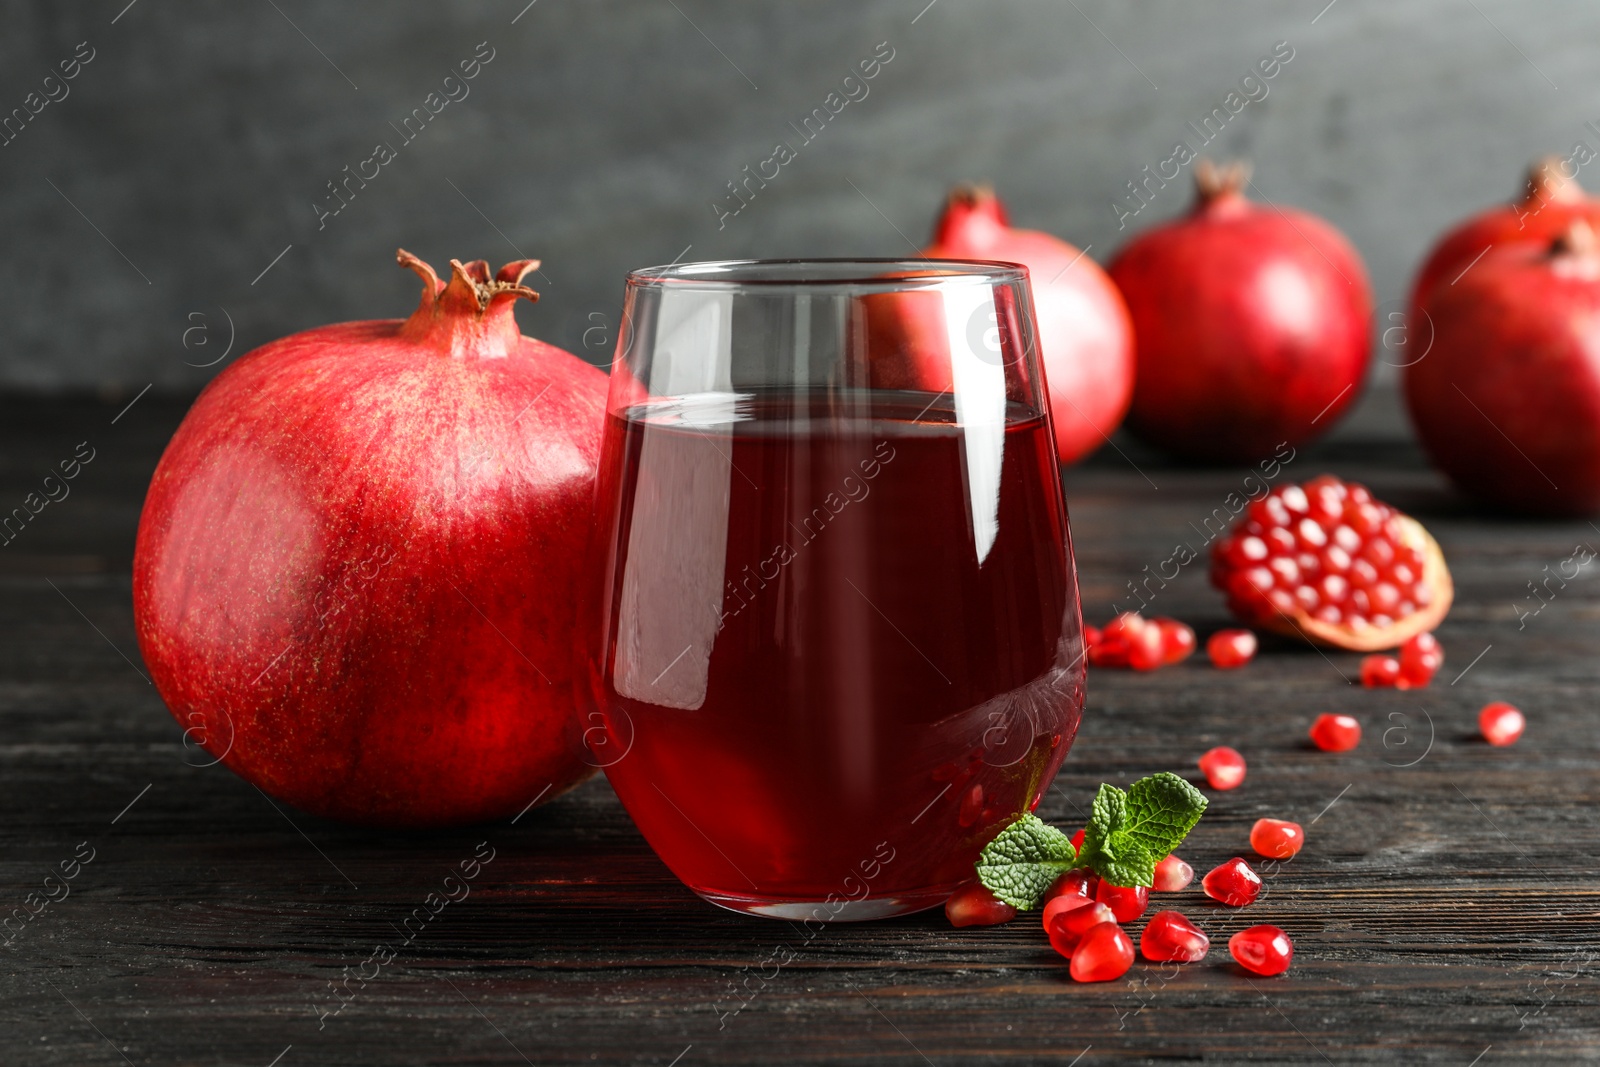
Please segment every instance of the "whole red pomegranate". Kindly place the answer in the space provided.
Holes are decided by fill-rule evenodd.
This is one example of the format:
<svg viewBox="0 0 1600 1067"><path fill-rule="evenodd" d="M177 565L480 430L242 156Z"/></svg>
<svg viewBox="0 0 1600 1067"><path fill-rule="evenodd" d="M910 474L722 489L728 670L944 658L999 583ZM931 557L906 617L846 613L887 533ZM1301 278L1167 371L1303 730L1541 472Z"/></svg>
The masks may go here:
<svg viewBox="0 0 1600 1067"><path fill-rule="evenodd" d="M1196 165L1197 205L1189 216L1149 230L1130 241L1108 268L1132 312L1138 369L1128 425L1140 436L1186 460L1249 462L1271 455L1283 442L1294 446L1329 428L1357 397L1369 364L1371 299L1367 274L1354 248L1327 222L1298 210L1252 204L1241 193L1249 172L1239 163L1221 169L1202 159Z"/></svg>
<svg viewBox="0 0 1600 1067"><path fill-rule="evenodd" d="M1600 511L1600 333L1600 254L1593 229L1580 218L1552 241L1506 245L1492 249L1454 284L1437 285L1421 303L1434 325L1435 337L1427 355L1404 370L1403 385L1412 420L1429 455L1461 489L1495 505L1535 514L1576 515Z"/></svg>
<svg viewBox="0 0 1600 1067"><path fill-rule="evenodd" d="M587 775L575 706L579 675L577 616L606 388L605 374L557 348L519 335L512 308L518 298L537 299L520 281L537 262L513 262L491 278L487 264L453 262L449 284L403 250L398 259L425 279L421 304L409 319L334 324L284 338L248 353L206 387L163 454L145 501L134 560L133 597L139 644L160 693L189 737L268 793L314 814L375 824L426 826L496 818L557 794Z"/></svg>
<svg viewBox="0 0 1600 1067"><path fill-rule="evenodd" d="M1062 463L1075 462L1101 446L1121 423L1133 391L1133 330L1122 296L1103 270L1074 246L1040 231L1011 228L1004 208L991 186L961 185L953 190L924 255L930 259L1011 261L1028 267L1057 451ZM895 293L884 306L897 310L899 334L874 356L873 382L881 387L950 389L942 311L932 294ZM896 325L874 313L874 336L883 341L895 333ZM940 343L918 344L924 335L940 339Z"/></svg>
<svg viewBox="0 0 1600 1067"><path fill-rule="evenodd" d="M1414 311L1439 281L1453 281L1491 246L1525 240L1548 242L1563 233L1574 219L1582 218L1592 226L1600 227L1600 199L1590 198L1567 171L1571 168L1560 156L1546 156L1529 167L1523 196L1515 202L1495 206L1463 221L1439 239L1417 274L1409 301Z"/></svg>

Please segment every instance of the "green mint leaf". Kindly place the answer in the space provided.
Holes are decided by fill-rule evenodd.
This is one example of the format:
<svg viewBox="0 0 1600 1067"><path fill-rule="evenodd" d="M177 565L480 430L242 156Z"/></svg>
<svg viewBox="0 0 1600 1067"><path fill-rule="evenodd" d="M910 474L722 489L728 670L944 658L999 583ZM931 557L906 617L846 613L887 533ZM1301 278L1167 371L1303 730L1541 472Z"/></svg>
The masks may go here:
<svg viewBox="0 0 1600 1067"><path fill-rule="evenodd" d="M1208 803L1207 798L1189 782L1170 772L1161 772L1136 781L1127 791L1124 817L1118 831L1122 839L1136 841L1159 861L1176 849L1200 818Z"/></svg>
<svg viewBox="0 0 1600 1067"><path fill-rule="evenodd" d="M1085 828L1085 837L1082 851L1086 854L1094 854L1122 825L1125 819L1127 798L1125 793L1116 787L1102 783L1092 803L1090 822Z"/></svg>
<svg viewBox="0 0 1600 1067"><path fill-rule="evenodd" d="M1152 887L1158 858L1135 842L1125 840L1103 850L1092 864L1095 871L1105 882L1115 886L1137 886Z"/></svg>
<svg viewBox="0 0 1600 1067"><path fill-rule="evenodd" d="M1152 885L1155 865L1161 857L1154 856L1142 841L1126 832L1129 816L1130 797L1121 790L1108 784L1102 784L1094 799L1077 866L1087 866L1109 883L1120 886Z"/></svg>
<svg viewBox="0 0 1600 1067"><path fill-rule="evenodd" d="M1076 856L1070 838L1060 831L1044 823L1031 813L1026 813L1009 825L984 848L976 864L979 881L1000 900L1024 912L1036 907L1041 896L1060 875L1073 866Z"/></svg>

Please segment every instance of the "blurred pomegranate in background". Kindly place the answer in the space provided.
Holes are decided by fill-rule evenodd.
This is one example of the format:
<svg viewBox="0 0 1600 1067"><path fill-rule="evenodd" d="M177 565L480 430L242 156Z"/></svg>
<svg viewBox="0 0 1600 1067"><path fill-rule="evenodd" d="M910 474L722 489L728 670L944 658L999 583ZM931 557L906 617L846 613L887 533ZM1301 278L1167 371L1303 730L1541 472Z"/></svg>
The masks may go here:
<svg viewBox="0 0 1600 1067"><path fill-rule="evenodd" d="M1404 391L1414 425L1430 457L1463 490L1493 505L1540 515L1579 515L1600 511L1600 261L1600 243L1588 222L1575 218L1553 241L1517 243L1494 248L1453 284L1438 284L1424 297L1420 308L1433 321L1434 339L1429 352L1404 370Z"/></svg>
<svg viewBox="0 0 1600 1067"><path fill-rule="evenodd" d="M986 260L1019 263L1028 267L1058 455L1063 464L1077 461L1101 446L1121 423L1133 391L1133 332L1123 299L1104 271L1078 248L1040 231L1011 228L1004 206L988 185L962 185L953 189L924 256L933 259ZM951 388L942 304L937 294L909 292L869 299L874 350L873 384L883 388L909 388L942 391Z"/></svg>
<svg viewBox="0 0 1600 1067"><path fill-rule="evenodd" d="M1414 313L1438 282L1452 282L1491 246L1522 240L1549 242L1564 232L1573 220L1581 218L1600 229L1600 199L1590 198L1567 171L1574 170L1561 156L1547 156L1530 165L1521 199L1492 207L1459 223L1439 239L1420 268L1411 290L1410 305Z"/></svg>
<svg viewBox="0 0 1600 1067"><path fill-rule="evenodd" d="M1197 204L1189 215L1134 236L1107 268L1127 301L1134 325L1138 370L1128 426L1143 438L1185 460L1247 462L1268 456L1281 444L1297 445L1330 428L1358 396L1368 367L1372 305L1367 274L1353 246L1327 222L1299 210L1251 203L1242 194L1249 170L1239 163L1220 168L1203 159L1196 163Z"/></svg>
<svg viewBox="0 0 1600 1067"><path fill-rule="evenodd" d="M139 645L159 690L186 735L262 790L314 814L368 823L420 826L478 821L517 812L539 796L548 800L587 775L577 716L579 617L606 386L604 374L560 349L519 335L512 305L537 295L519 283L535 262L511 263L491 279L487 264L454 262L448 285L421 261L401 251L399 260L425 279L421 303L410 319L334 324L274 341L240 358L207 387L181 424L156 470L142 513L134 564L133 595Z"/></svg>

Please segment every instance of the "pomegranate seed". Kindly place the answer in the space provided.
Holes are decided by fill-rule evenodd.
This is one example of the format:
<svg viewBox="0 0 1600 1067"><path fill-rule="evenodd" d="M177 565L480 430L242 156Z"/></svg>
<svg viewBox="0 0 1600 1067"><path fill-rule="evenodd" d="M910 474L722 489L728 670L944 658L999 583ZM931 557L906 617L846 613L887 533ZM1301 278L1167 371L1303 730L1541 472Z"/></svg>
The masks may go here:
<svg viewBox="0 0 1600 1067"><path fill-rule="evenodd" d="M1378 654L1365 656L1362 661L1360 674L1362 685L1369 688L1380 687L1393 687L1398 679L1400 670L1400 663L1395 657Z"/></svg>
<svg viewBox="0 0 1600 1067"><path fill-rule="evenodd" d="M1174 910L1163 910L1151 917L1141 934L1140 951L1147 960L1154 962L1176 961L1181 962L1195 962L1204 958L1209 950L1209 937L1180 913Z"/></svg>
<svg viewBox="0 0 1600 1067"><path fill-rule="evenodd" d="M1117 615L1101 629L1101 641L1111 641L1125 638L1130 629L1141 627L1144 621L1137 612L1122 612Z"/></svg>
<svg viewBox="0 0 1600 1067"><path fill-rule="evenodd" d="M1171 665L1186 659L1196 649L1196 639L1193 629L1180 621L1164 617L1159 617L1151 621L1153 625L1159 627L1162 640L1161 665Z"/></svg>
<svg viewBox="0 0 1600 1067"><path fill-rule="evenodd" d="M1115 886L1102 879L1095 892L1095 899L1110 908L1116 921L1120 923L1132 922L1144 913L1148 904L1149 889L1143 886L1127 887Z"/></svg>
<svg viewBox="0 0 1600 1067"><path fill-rule="evenodd" d="M1255 595L1264 595L1271 590L1275 579L1272 571L1263 566L1255 566L1234 573L1229 577L1226 589L1230 597L1245 599Z"/></svg>
<svg viewBox="0 0 1600 1067"><path fill-rule="evenodd" d="M1138 626L1128 631L1128 665L1135 670L1146 671L1154 669L1162 665L1164 658L1164 635L1161 627L1154 622L1140 619Z"/></svg>
<svg viewBox="0 0 1600 1067"><path fill-rule="evenodd" d="M1310 728L1310 737L1315 746L1324 751L1342 752L1354 749L1359 743L1361 735L1361 727L1359 722L1351 716L1325 713L1318 716Z"/></svg>
<svg viewBox="0 0 1600 1067"><path fill-rule="evenodd" d="M1103 922L1089 929L1083 936L1071 955L1070 972L1073 979L1080 982L1094 982L1114 980L1127 972L1133 963L1134 951L1132 943L1120 926L1111 922Z"/></svg>
<svg viewBox="0 0 1600 1067"><path fill-rule="evenodd" d="M1286 528L1291 522L1291 514L1279 495L1272 494L1251 506L1252 517L1268 528Z"/></svg>
<svg viewBox="0 0 1600 1067"><path fill-rule="evenodd" d="M1393 539L1375 539L1367 542L1361 550L1363 557L1373 564L1382 573L1392 567L1396 557L1396 551ZM1386 532L1387 521L1385 520L1376 532L1380 534Z"/></svg>
<svg viewBox="0 0 1600 1067"><path fill-rule="evenodd" d="M1483 736L1488 743L1495 746L1509 746L1519 739L1525 729L1525 716L1515 707L1505 702L1494 702L1485 706L1479 713L1479 727Z"/></svg>
<svg viewBox="0 0 1600 1067"><path fill-rule="evenodd" d="M1246 763L1242 755L1231 747L1217 746L1206 752L1198 762L1199 768L1213 789L1224 791L1234 789L1243 782L1246 772Z"/></svg>
<svg viewBox="0 0 1600 1067"><path fill-rule="evenodd" d="M988 888L976 881L960 888L947 900L945 908L947 916L953 926L990 925L1008 922L1016 916L1017 909L997 899Z"/></svg>
<svg viewBox="0 0 1600 1067"><path fill-rule="evenodd" d="M965 827L971 826L978 822L983 811L984 793L982 785L975 783L964 795L958 811L958 822L960 826Z"/></svg>
<svg viewBox="0 0 1600 1067"><path fill-rule="evenodd" d="M1353 487L1346 486L1342 481L1332 474L1322 474L1311 479L1304 485L1304 490L1311 495L1329 493L1342 501Z"/></svg>
<svg viewBox="0 0 1600 1067"><path fill-rule="evenodd" d="M1042 899L1045 904L1060 896L1073 896L1086 900L1093 899L1095 889L1099 878L1091 871L1084 868L1065 872L1047 889Z"/></svg>
<svg viewBox="0 0 1600 1067"><path fill-rule="evenodd" d="M1343 510L1343 501L1342 494L1325 493L1316 498L1313 503L1312 516L1325 527L1330 527L1338 523L1342 516Z"/></svg>
<svg viewBox="0 0 1600 1067"><path fill-rule="evenodd" d="M1400 669L1397 683L1403 688L1426 686L1443 663L1444 655L1441 646L1431 632L1423 632L1412 637L1401 646L1399 658Z"/></svg>
<svg viewBox="0 0 1600 1067"><path fill-rule="evenodd" d="M1098 667L1124 667L1128 666L1127 642L1119 637L1109 638L1102 632L1100 640L1087 648L1087 659L1090 665Z"/></svg>
<svg viewBox="0 0 1600 1067"><path fill-rule="evenodd" d="M1344 515L1345 521L1360 537L1365 538L1380 534L1383 528L1385 515L1382 507L1371 500L1369 494L1368 498L1358 503L1353 501L1347 505Z"/></svg>
<svg viewBox="0 0 1600 1067"><path fill-rule="evenodd" d="M1132 632L1143 627L1145 621L1136 613L1129 612L1118 615L1100 630L1098 638L1089 648L1088 658L1091 665L1110 667L1124 667L1128 666L1129 637Z"/></svg>
<svg viewBox="0 0 1600 1067"><path fill-rule="evenodd" d="M1324 547L1328 542L1327 531L1313 518L1307 517L1300 520L1295 526L1295 532L1298 543L1309 551Z"/></svg>
<svg viewBox="0 0 1600 1067"><path fill-rule="evenodd" d="M1242 857L1234 857L1215 868L1201 880L1205 893L1213 899L1232 907L1242 907L1254 902L1262 886L1261 878Z"/></svg>
<svg viewBox="0 0 1600 1067"><path fill-rule="evenodd" d="M1268 548L1265 542L1258 536L1247 536L1238 540L1232 556L1235 561L1241 563L1248 563L1259 562L1266 559L1268 555Z"/></svg>
<svg viewBox="0 0 1600 1067"><path fill-rule="evenodd" d="M1194 875L1192 867L1173 853L1165 858L1156 865L1153 888L1159 892L1174 892L1184 889L1192 882Z"/></svg>
<svg viewBox="0 0 1600 1067"><path fill-rule="evenodd" d="M1374 613L1390 614L1396 609L1401 599L1401 592L1393 583L1386 581L1379 581L1370 592Z"/></svg>
<svg viewBox="0 0 1600 1067"><path fill-rule="evenodd" d="M1057 918L1071 911L1083 908L1094 902L1090 898L1070 893L1059 895L1051 899L1045 904L1042 916L1042 923L1044 930L1048 933Z"/></svg>
<svg viewBox="0 0 1600 1067"><path fill-rule="evenodd" d="M1262 818L1253 825L1250 836L1251 847L1261 856L1274 859L1289 859L1296 855L1304 844L1304 831L1300 824L1291 821Z"/></svg>
<svg viewBox="0 0 1600 1067"><path fill-rule="evenodd" d="M1070 957L1084 935L1091 928L1105 923L1116 924L1109 907L1099 902L1090 902L1077 908L1059 909L1045 929L1052 946L1059 954Z"/></svg>
<svg viewBox="0 0 1600 1067"><path fill-rule="evenodd" d="M1234 669L1242 666L1253 658L1257 649L1257 637L1249 630L1234 629L1218 631L1209 638L1207 644L1207 653L1213 665L1221 669Z"/></svg>
<svg viewBox="0 0 1600 1067"><path fill-rule="evenodd" d="M1082 828L1072 836L1071 840L1075 853L1081 852L1083 843L1086 833L1086 828Z"/></svg>
<svg viewBox="0 0 1600 1067"><path fill-rule="evenodd" d="M1293 955L1293 944L1285 932L1276 926L1268 925L1259 925L1237 932L1229 939L1229 950L1234 959L1245 969L1262 976L1275 976L1289 970Z"/></svg>
<svg viewBox="0 0 1600 1067"><path fill-rule="evenodd" d="M1099 642L1101 637L1101 631L1096 627L1089 625L1085 625L1083 633L1085 648L1091 648Z"/></svg>

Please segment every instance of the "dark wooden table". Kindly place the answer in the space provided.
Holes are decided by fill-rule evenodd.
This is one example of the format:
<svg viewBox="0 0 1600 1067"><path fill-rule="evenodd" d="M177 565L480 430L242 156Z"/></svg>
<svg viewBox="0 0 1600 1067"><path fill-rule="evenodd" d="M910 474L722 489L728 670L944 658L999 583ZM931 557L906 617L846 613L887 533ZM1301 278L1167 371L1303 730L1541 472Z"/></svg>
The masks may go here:
<svg viewBox="0 0 1600 1067"><path fill-rule="evenodd" d="M426 834L375 833L324 822L281 807L221 767L202 767L142 673L130 622L129 565L142 488L184 406L147 397L117 418L126 398L72 402L0 401L0 506L9 510L84 439L97 453L71 490L0 551L0 879L4 910L22 906L64 862L77 873L29 923L8 927L0 1047L4 1065L621 1064L1204 1062L1493 1064L1600 1060L1597 769L1600 609L1587 573L1535 607L1527 584L1600 537L1588 523L1543 524L1481 516L1457 501L1403 440L1354 433L1296 458L1286 477L1337 471L1424 519L1444 546L1458 582L1459 602L1440 632L1449 661L1428 690L1369 692L1351 684L1359 657L1270 643L1250 669L1225 675L1198 661L1149 675L1095 671L1080 739L1039 814L1072 829L1097 782L1192 766L1206 747L1232 743L1251 759L1248 783L1218 797L1183 852L1199 871L1245 849L1249 824L1266 814L1306 824L1306 850L1270 875L1263 899L1243 912L1220 910L1188 890L1180 905L1212 934L1209 960L1176 969L1138 963L1122 982L1075 985L1031 918L999 928L952 930L939 912L800 935L796 926L726 914L692 897L648 850L602 777L517 822ZM1102 622L1123 585L1194 532L1246 472L1175 470L1119 438L1128 459L1110 450L1068 477L1087 615ZM365 963L448 872L486 840L496 852L467 899L449 906L385 966ZM1297 943L1294 970L1277 980L1251 979L1227 960L1227 935L1260 921L1281 924ZM1152 605L1210 632L1226 619L1197 562ZM1517 747L1496 751L1475 738L1476 709L1493 698L1519 703L1531 724ZM1310 750L1305 728L1318 711L1349 711L1366 724L1362 747L1344 756Z"/></svg>

